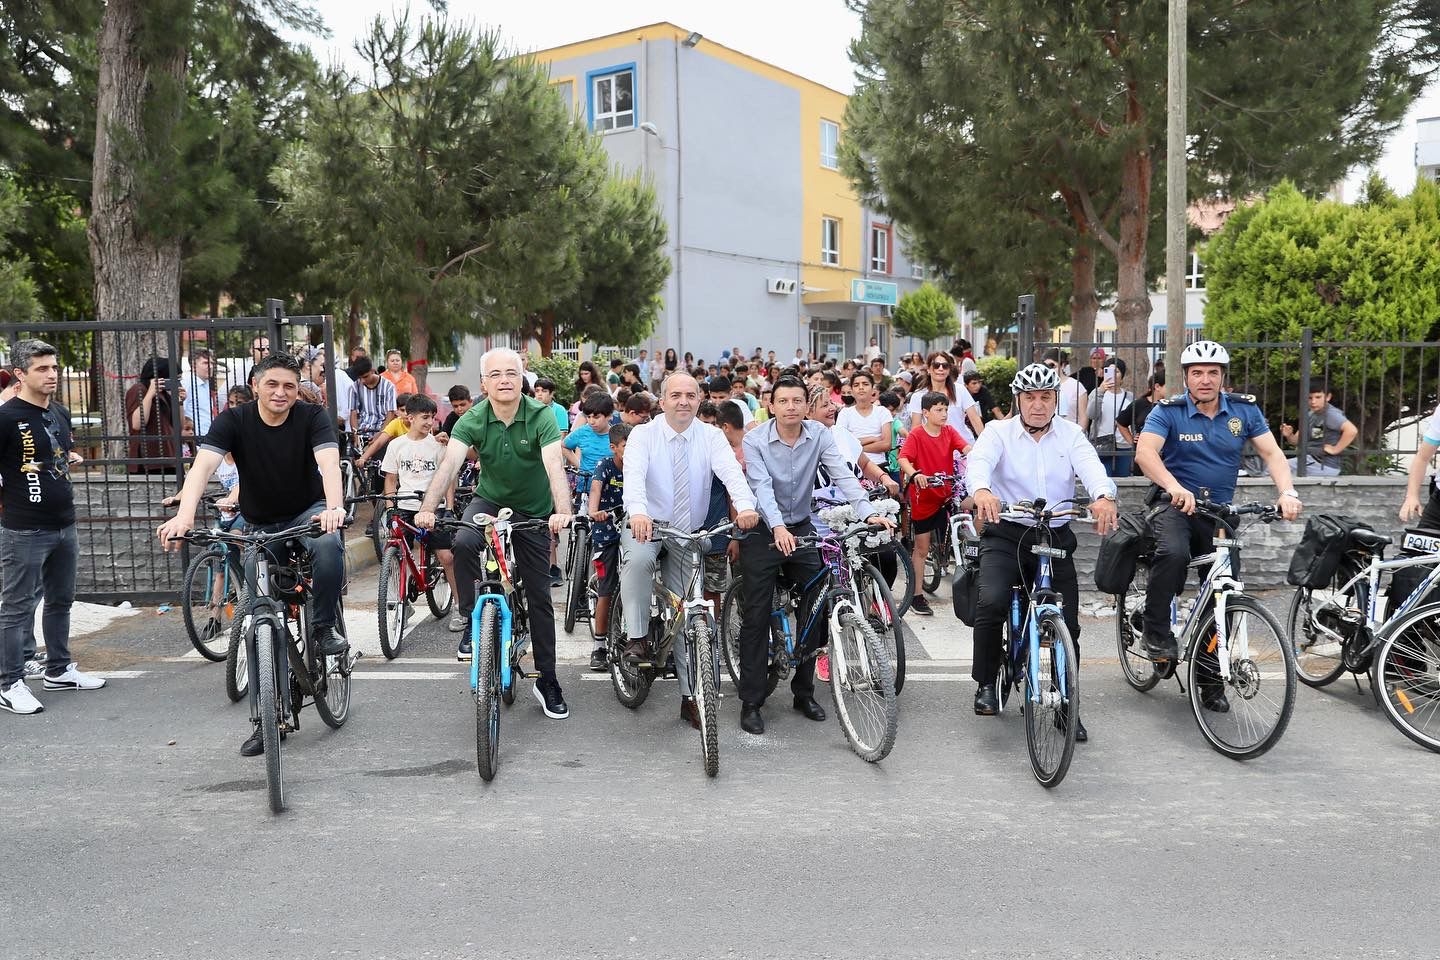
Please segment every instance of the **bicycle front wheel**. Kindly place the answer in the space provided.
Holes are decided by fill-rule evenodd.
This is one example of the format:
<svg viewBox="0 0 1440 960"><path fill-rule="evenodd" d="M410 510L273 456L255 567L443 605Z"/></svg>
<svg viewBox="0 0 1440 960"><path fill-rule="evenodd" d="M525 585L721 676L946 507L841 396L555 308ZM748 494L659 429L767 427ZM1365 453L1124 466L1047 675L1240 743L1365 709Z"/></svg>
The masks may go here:
<svg viewBox="0 0 1440 960"><path fill-rule="evenodd" d="M1411 740L1432 751L1440 752L1440 604L1427 604L1411 611L1387 633L1371 665L1371 682L1382 710L1399 731Z"/></svg>
<svg viewBox="0 0 1440 960"><path fill-rule="evenodd" d="M227 658L230 629L237 609L238 579L224 551L207 550L197 555L186 570L181 601L184 622L192 647L207 660L219 663Z"/></svg>
<svg viewBox="0 0 1440 960"><path fill-rule="evenodd" d="M897 561L897 575L891 591L897 602L896 616L902 618L907 614L917 591L917 579L910 550L897 541L894 545L894 551Z"/></svg>
<svg viewBox="0 0 1440 960"><path fill-rule="evenodd" d="M453 602L453 593L450 582L446 576L443 565L433 550L427 550L425 573L426 577L426 599L432 616L442 623L450 612Z"/></svg>
<svg viewBox="0 0 1440 960"><path fill-rule="evenodd" d="M740 637L742 622L741 598L743 591L743 576L736 574L725 594L722 603L722 615L720 623L721 646L727 672L733 684L739 689L741 668ZM783 635L777 625L773 612L769 620L770 639L765 692L767 697L774 692L785 671L785 665L778 660L785 655Z"/></svg>
<svg viewBox="0 0 1440 960"><path fill-rule="evenodd" d="M1146 571L1142 566L1126 593L1115 595L1116 611L1115 617L1118 657L1126 682L1137 691L1146 692L1155 687L1160 678L1144 642L1144 613L1147 578Z"/></svg>
<svg viewBox="0 0 1440 960"><path fill-rule="evenodd" d="M263 619L253 628L256 662L256 678L260 726L265 759L269 801L272 812L279 813L284 810L284 795L279 718L280 706L275 656L277 640L273 624L267 619Z"/></svg>
<svg viewBox="0 0 1440 960"><path fill-rule="evenodd" d="M1189 653L1188 679L1192 710L1203 735L1215 750L1234 759L1250 759L1265 753L1280 740L1292 715L1297 689L1293 646L1272 614L1251 597L1230 596L1225 599L1225 623L1230 660L1230 678L1222 681L1217 664L1218 640L1214 605L1209 609Z"/></svg>
<svg viewBox="0 0 1440 960"><path fill-rule="evenodd" d="M569 635L573 632L586 598L588 540L583 529L576 528L571 531L567 562L564 625L565 632Z"/></svg>
<svg viewBox="0 0 1440 960"><path fill-rule="evenodd" d="M385 552L378 581L378 596L377 609L379 625L379 639L382 652L389 661L398 657L403 644L409 613L406 585L402 583L405 571L399 547L388 547Z"/></svg>
<svg viewBox="0 0 1440 960"><path fill-rule="evenodd" d="M713 777L717 775L719 767L718 720L719 682L719 667L716 656L715 641L710 623L705 617L695 617L690 622L689 637L694 646L692 660L696 676L693 692L695 697L695 707L699 718L702 759L706 776Z"/></svg>
<svg viewBox="0 0 1440 960"><path fill-rule="evenodd" d="M1023 691L1027 749L1034 776L1043 787L1053 788L1063 780L1072 762L1079 711L1078 676L1074 643L1062 619L1053 615L1044 615L1037 622L1040 645L1038 674L1031 676L1033 664L1026 665Z"/></svg>
<svg viewBox="0 0 1440 960"><path fill-rule="evenodd" d="M905 673L905 645L902 622L898 613L895 600L878 569L867 562L860 570L856 585L862 603L865 618L881 641L891 662L894 675L894 685L897 696L903 689Z"/></svg>
<svg viewBox="0 0 1440 960"><path fill-rule="evenodd" d="M942 532L944 528L932 532L929 549L924 561L923 586L926 593L934 594L937 590L950 560L948 535Z"/></svg>
<svg viewBox="0 0 1440 960"><path fill-rule="evenodd" d="M1330 636L1317 620L1316 613L1323 611L1338 613L1354 608L1359 611L1353 595L1335 590L1333 582L1329 587L1320 589L1301 587L1297 588L1290 604L1287 625L1287 634L1294 646L1297 675L1298 679L1309 686L1318 688L1328 685L1338 678L1345 670L1342 642ZM1338 625L1338 617L1329 617L1331 630Z"/></svg>
<svg viewBox="0 0 1440 960"><path fill-rule="evenodd" d="M494 602L485 602L481 613L479 634L473 645L474 656L478 658L478 683L475 691L477 766L480 776L487 782L492 781L498 769L500 713L500 682L498 664L499 643L498 612Z"/></svg>
<svg viewBox="0 0 1440 960"><path fill-rule="evenodd" d="M898 705L894 687L894 674L883 644L866 621L849 609L840 614L839 635L830 637L831 663L831 688L841 725L854 752L868 762L877 762L887 756L895 742L898 726Z"/></svg>
<svg viewBox="0 0 1440 960"><path fill-rule="evenodd" d="M249 684L248 661L245 640L246 633L253 618L249 613L239 613L232 622L226 659L225 676L225 687L227 696L232 703L239 701L247 696ZM237 606L238 611L247 611L249 607L249 593L242 588Z"/></svg>

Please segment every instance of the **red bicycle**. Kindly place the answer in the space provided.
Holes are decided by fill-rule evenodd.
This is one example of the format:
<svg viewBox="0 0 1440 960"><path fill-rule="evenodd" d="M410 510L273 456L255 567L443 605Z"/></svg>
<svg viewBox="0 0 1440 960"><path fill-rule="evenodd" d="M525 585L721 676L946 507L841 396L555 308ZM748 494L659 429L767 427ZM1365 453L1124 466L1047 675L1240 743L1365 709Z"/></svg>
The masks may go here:
<svg viewBox="0 0 1440 960"><path fill-rule="evenodd" d="M432 532L416 527L392 504L400 498L392 495L371 495L376 500L391 501L392 507L386 511L384 521L388 536L383 552L378 587L379 640L384 657L393 660L398 656L410 626L413 606L423 592L432 616L443 622L450 610L453 600L451 587L438 556L429 548L429 538Z"/></svg>

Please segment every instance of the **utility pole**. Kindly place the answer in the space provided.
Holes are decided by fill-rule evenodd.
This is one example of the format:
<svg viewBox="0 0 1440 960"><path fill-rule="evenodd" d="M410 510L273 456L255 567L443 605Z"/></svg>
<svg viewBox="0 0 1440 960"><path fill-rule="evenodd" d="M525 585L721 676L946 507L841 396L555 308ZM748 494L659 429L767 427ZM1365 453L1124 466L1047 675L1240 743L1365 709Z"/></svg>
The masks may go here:
<svg viewBox="0 0 1440 960"><path fill-rule="evenodd" d="M1187 0L1169 0L1168 31L1167 161L1166 254L1166 372L1168 392L1173 394L1184 389L1179 363L1185 340L1187 239L1186 160L1187 50Z"/></svg>

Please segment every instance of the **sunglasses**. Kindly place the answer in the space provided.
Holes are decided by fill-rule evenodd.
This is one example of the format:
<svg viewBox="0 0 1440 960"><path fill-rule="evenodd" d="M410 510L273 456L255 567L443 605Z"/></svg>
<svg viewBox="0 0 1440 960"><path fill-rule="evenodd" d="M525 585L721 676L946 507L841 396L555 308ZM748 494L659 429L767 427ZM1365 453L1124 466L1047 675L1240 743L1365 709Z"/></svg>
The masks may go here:
<svg viewBox="0 0 1440 960"><path fill-rule="evenodd" d="M950 369L952 364L940 362L930 364L930 369Z"/></svg>

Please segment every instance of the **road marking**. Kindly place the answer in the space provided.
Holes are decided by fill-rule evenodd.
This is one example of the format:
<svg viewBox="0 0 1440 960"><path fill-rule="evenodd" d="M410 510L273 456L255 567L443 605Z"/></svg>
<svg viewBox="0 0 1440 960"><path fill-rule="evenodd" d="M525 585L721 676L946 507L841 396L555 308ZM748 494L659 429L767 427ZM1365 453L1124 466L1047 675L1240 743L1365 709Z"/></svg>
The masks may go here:
<svg viewBox="0 0 1440 960"><path fill-rule="evenodd" d="M107 680L118 679L135 679L147 675L148 671L142 670L115 670L113 671L101 671L95 674Z"/></svg>

